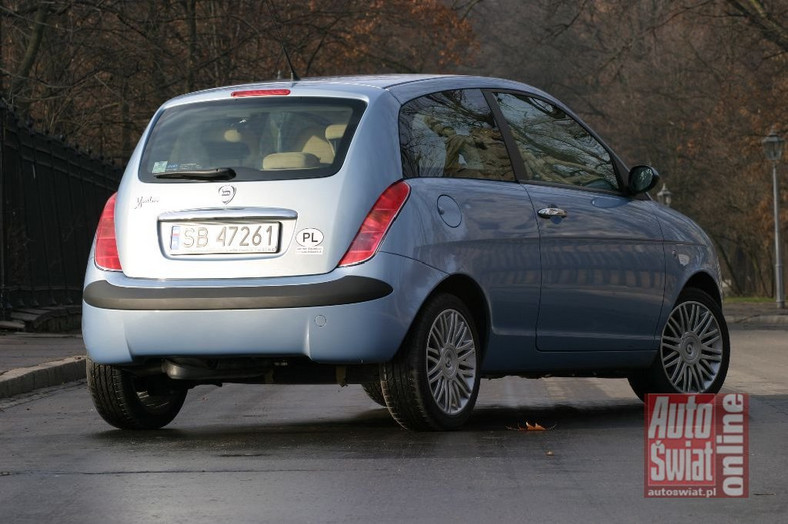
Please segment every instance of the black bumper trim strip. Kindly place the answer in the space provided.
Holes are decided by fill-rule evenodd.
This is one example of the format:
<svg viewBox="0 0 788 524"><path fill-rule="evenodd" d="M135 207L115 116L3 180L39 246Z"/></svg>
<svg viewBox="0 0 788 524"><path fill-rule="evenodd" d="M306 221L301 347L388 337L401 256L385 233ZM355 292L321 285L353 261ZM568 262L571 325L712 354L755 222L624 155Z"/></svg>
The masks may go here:
<svg viewBox="0 0 788 524"><path fill-rule="evenodd" d="M351 304L383 298L394 291L389 284L372 278L356 276L346 276L334 281L312 284L284 286L193 288L135 288L115 286L105 281L92 282L84 289L83 300L90 306L105 309L128 310L212 310L290 308Z"/></svg>

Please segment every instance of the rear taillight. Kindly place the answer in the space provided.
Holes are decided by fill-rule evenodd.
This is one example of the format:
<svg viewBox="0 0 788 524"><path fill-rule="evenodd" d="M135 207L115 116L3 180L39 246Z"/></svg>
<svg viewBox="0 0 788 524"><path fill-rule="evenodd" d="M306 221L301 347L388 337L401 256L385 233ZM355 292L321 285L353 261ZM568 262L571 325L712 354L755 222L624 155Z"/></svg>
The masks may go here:
<svg viewBox="0 0 788 524"><path fill-rule="evenodd" d="M96 236L95 262L98 267L105 270L118 271L122 270L118 254L115 230L115 205L117 193L114 193L108 200L101 215L97 229Z"/></svg>
<svg viewBox="0 0 788 524"><path fill-rule="evenodd" d="M410 187L405 181L400 181L387 188L378 199L365 219L346 254L339 263L339 267L357 264L370 259L376 252L386 233L408 198L410 191Z"/></svg>

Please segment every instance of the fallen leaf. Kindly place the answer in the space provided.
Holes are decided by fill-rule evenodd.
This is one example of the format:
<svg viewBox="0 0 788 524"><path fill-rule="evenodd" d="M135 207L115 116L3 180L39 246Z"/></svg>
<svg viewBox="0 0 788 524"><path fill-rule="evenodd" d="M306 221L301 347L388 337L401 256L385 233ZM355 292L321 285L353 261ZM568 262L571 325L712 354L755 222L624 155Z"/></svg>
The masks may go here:
<svg viewBox="0 0 788 524"><path fill-rule="evenodd" d="M518 423L517 427L506 426L507 430L520 431L546 431L555 428L555 425L550 428L546 428L537 423L532 424L526 421L524 427Z"/></svg>

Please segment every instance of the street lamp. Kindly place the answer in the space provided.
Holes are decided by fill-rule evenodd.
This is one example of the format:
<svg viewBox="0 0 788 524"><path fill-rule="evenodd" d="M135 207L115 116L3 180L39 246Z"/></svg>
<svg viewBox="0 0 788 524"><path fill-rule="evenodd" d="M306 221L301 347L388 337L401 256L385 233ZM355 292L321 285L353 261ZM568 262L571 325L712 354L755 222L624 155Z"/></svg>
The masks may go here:
<svg viewBox="0 0 788 524"><path fill-rule="evenodd" d="M779 190L777 174L777 165L781 158L785 140L778 136L775 132L771 132L770 135L762 140L765 154L767 158L772 164L774 211L775 262L775 291L777 307L781 309L785 308L785 299L783 283L782 256L782 248L780 236Z"/></svg>
<svg viewBox="0 0 788 524"><path fill-rule="evenodd" d="M671 207L672 197L672 193L668 188L667 190L666 184L663 183L663 187L661 189L657 194L658 201L662 204L666 205L667 207Z"/></svg>

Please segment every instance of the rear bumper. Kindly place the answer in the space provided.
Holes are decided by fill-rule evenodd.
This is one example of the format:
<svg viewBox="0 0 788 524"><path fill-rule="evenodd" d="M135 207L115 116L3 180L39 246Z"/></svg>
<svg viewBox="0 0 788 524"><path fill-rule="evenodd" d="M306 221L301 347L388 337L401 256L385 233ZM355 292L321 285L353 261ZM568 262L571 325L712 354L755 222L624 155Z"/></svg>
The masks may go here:
<svg viewBox="0 0 788 524"><path fill-rule="evenodd" d="M135 311L156 310L208 310L292 308L350 304L383 298L393 292L393 288L387 283L369 277L345 276L338 280L300 285L245 287L189 287L167 288L138 288L117 286L103 280L90 283L84 288L83 299L86 304L97 308Z"/></svg>
<svg viewBox="0 0 788 524"><path fill-rule="evenodd" d="M130 279L119 273L104 272L92 267L88 269L83 297L83 336L90 359L103 364L131 364L153 358L181 357L228 358L243 356L268 357L306 357L317 363L348 364L384 362L394 357L424 299L446 275L412 259L384 253L379 253L367 263L321 275L267 279L231 279L204 281L169 281Z"/></svg>

